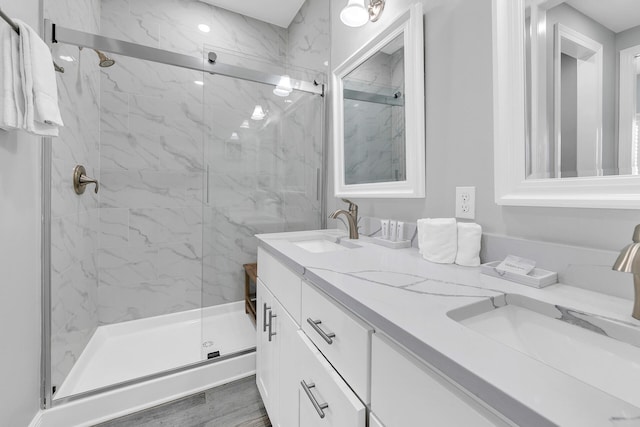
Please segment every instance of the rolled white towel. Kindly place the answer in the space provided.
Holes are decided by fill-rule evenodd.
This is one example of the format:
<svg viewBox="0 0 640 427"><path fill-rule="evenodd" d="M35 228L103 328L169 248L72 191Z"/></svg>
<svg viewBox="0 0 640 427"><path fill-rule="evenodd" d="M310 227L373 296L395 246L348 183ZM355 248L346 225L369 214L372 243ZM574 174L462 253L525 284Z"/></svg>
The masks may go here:
<svg viewBox="0 0 640 427"><path fill-rule="evenodd" d="M480 266L480 259L479 255L481 247L481 243L482 229L480 225L475 223L457 223L457 254L455 260L456 264L464 266Z"/></svg>
<svg viewBox="0 0 640 427"><path fill-rule="evenodd" d="M449 264L454 262L456 258L457 248L457 230L455 218L426 218L417 221L418 229L418 237L419 251L426 260L437 263Z"/></svg>

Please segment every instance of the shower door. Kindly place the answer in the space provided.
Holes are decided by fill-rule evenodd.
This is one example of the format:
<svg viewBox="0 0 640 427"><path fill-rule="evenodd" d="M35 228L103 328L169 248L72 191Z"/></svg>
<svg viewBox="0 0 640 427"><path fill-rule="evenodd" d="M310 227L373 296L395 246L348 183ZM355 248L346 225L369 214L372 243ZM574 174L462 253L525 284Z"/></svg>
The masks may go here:
<svg viewBox="0 0 640 427"><path fill-rule="evenodd" d="M321 228L321 219L324 98L320 95L295 90L283 98L274 94L275 86L236 78L207 74L204 80L204 118L206 129L204 166L207 172L204 208L202 314L203 358L223 356L255 346L255 327L244 307L245 264L255 263L257 258L257 234ZM295 79L323 81L322 76L307 70L285 67L279 63L207 46L203 52L215 51L220 62L275 75L287 74Z"/></svg>
<svg viewBox="0 0 640 427"><path fill-rule="evenodd" d="M52 143L51 328L51 382L49 386L54 401L105 387L134 381L201 361L202 253L204 184L206 173L203 161L203 72L103 52L115 60L115 65L100 69L98 55L92 50L60 44L54 47L54 55L72 58L65 66L65 73L57 75L65 124L60 137ZM97 194L89 187L82 196L74 193L70 172L76 164L84 164L88 175L97 178L101 186Z"/></svg>

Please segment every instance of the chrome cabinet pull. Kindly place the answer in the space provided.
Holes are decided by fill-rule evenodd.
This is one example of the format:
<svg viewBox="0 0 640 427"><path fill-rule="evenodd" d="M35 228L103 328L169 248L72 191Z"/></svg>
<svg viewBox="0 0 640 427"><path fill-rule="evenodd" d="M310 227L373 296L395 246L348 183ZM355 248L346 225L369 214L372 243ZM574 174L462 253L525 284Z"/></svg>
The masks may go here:
<svg viewBox="0 0 640 427"><path fill-rule="evenodd" d="M316 388L314 383L307 384L303 379L300 383L310 400L318 414L322 420L325 416L324 409L327 409L329 407L328 403L319 403L313 395L310 388Z"/></svg>
<svg viewBox="0 0 640 427"><path fill-rule="evenodd" d="M263 332L265 332L267 328L267 310L271 310L271 307L267 306L267 305L265 302L263 305Z"/></svg>
<svg viewBox="0 0 640 427"><path fill-rule="evenodd" d="M268 341L271 342L273 336L277 335L277 333L276 332L272 332L273 318L275 318L277 317L270 309L269 314L269 324L268 329L269 327L268 336Z"/></svg>
<svg viewBox="0 0 640 427"><path fill-rule="evenodd" d="M317 332L330 346L333 342L332 338L335 338L335 333L331 332L327 333L322 330L319 326L322 322L321 320L314 320L308 317L307 321L316 332Z"/></svg>

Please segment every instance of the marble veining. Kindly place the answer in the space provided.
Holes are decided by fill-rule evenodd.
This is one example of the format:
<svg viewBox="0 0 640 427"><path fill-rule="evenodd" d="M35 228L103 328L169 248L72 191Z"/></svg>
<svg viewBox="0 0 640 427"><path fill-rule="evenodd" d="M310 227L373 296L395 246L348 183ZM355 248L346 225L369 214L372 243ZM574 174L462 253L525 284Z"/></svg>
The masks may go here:
<svg viewBox="0 0 640 427"><path fill-rule="evenodd" d="M342 272L327 268L305 266L304 269L326 271L347 276L373 284L389 287L416 294L444 297L461 298L488 298L492 300L497 296L504 295L504 292L496 290L444 280L406 273L380 270L368 270L348 272ZM463 288L454 290L463 291L459 293L449 292L442 292L427 290L419 285L444 285L449 290L451 286ZM480 294L468 294L463 292L469 289L492 292L498 295Z"/></svg>

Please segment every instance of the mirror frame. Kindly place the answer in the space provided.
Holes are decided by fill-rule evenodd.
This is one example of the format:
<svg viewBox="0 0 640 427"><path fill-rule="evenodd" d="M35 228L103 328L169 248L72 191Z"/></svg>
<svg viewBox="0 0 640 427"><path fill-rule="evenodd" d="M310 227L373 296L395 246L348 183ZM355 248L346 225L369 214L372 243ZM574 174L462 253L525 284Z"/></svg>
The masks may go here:
<svg viewBox="0 0 640 427"><path fill-rule="evenodd" d="M629 209L640 209L640 176L601 176L554 179L526 179L525 76L524 24L525 12L525 0L492 0L493 41L494 127L494 163L495 201L497 205Z"/></svg>
<svg viewBox="0 0 640 427"><path fill-rule="evenodd" d="M336 197L387 198L425 198L425 123L424 40L422 3L416 3L407 10L332 71L333 99L334 193ZM344 154L344 131L343 78L390 42L400 34L404 34L405 62L405 134L406 180L374 183L353 184L345 185Z"/></svg>

